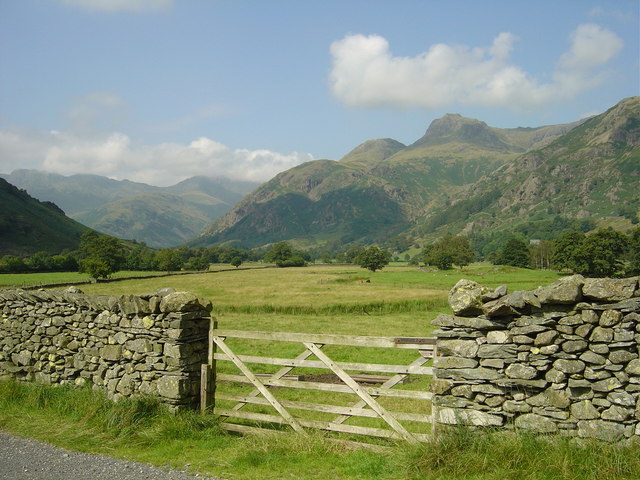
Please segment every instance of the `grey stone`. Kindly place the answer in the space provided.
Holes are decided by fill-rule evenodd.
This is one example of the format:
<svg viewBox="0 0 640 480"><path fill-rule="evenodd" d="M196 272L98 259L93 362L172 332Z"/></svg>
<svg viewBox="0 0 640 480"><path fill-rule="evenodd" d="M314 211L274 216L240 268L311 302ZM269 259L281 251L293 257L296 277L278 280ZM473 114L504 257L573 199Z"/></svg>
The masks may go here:
<svg viewBox="0 0 640 480"><path fill-rule="evenodd" d="M553 330L548 330L550 331L539 333L534 340L534 345L539 346L545 346L553 344L558 337L559 333Z"/></svg>
<svg viewBox="0 0 640 480"><path fill-rule="evenodd" d="M522 401L506 400L502 405L503 411L510 413L528 413L532 411L532 406Z"/></svg>
<svg viewBox="0 0 640 480"><path fill-rule="evenodd" d="M608 358L613 363L627 363L633 360L638 358L638 355L629 351L623 350L615 350L611 351Z"/></svg>
<svg viewBox="0 0 640 480"><path fill-rule="evenodd" d="M607 395L607 399L612 403L617 405L631 407L636 405L636 400L633 396L626 392L612 392Z"/></svg>
<svg viewBox="0 0 640 480"><path fill-rule="evenodd" d="M441 424L460 425L487 426L502 426L504 422L503 418L497 415L494 415L477 410L470 409L436 408L436 421Z"/></svg>
<svg viewBox="0 0 640 480"><path fill-rule="evenodd" d="M537 395L533 396L526 400L527 403L534 406L548 406L560 409L566 409L571 403L569 396L565 391L561 390L548 389Z"/></svg>
<svg viewBox="0 0 640 480"><path fill-rule="evenodd" d="M503 330L493 330L488 332L487 333L487 342L491 344L507 344L510 340L510 336L508 332Z"/></svg>
<svg viewBox="0 0 640 480"><path fill-rule="evenodd" d="M455 315L476 315L482 313L483 297L491 292L489 289L471 280L461 279L454 286L450 291L448 297L449 304Z"/></svg>
<svg viewBox="0 0 640 480"><path fill-rule="evenodd" d="M592 387L594 391L599 392L610 392L619 388L622 387L622 383L615 377L612 377L592 383Z"/></svg>
<svg viewBox="0 0 640 480"><path fill-rule="evenodd" d="M495 358L506 359L515 358L516 354L516 349L515 345L507 344L483 344L478 347L477 353L477 357L482 359L487 358Z"/></svg>
<svg viewBox="0 0 640 480"><path fill-rule="evenodd" d="M613 341L613 329L600 326L596 326L589 337L592 342L600 342L607 343Z"/></svg>
<svg viewBox="0 0 640 480"><path fill-rule="evenodd" d="M561 346L562 350L568 353L574 353L584 351L588 345L586 341L582 340L571 340L563 342Z"/></svg>
<svg viewBox="0 0 640 480"><path fill-rule="evenodd" d="M438 352L442 355L455 356L471 358L475 357L478 351L478 344L473 340L438 340L437 344Z"/></svg>
<svg viewBox="0 0 640 480"><path fill-rule="evenodd" d="M616 442L624 438L625 432L625 428L623 425L613 422L602 420L584 420L578 422L578 435L582 438L591 438L602 441L609 442Z"/></svg>
<svg viewBox="0 0 640 480"><path fill-rule="evenodd" d="M560 383L565 381L567 377L565 373L558 370L554 368L553 368L546 372L545 377L546 380L553 383Z"/></svg>
<svg viewBox="0 0 640 480"><path fill-rule="evenodd" d="M533 379L537 376L538 372L535 368L522 364L515 363L510 365L506 368L505 373L509 378L525 379L529 380Z"/></svg>
<svg viewBox="0 0 640 480"><path fill-rule="evenodd" d="M580 275L574 275L569 277L566 277L546 287L541 287L534 291L541 304L567 304L576 303L582 299L582 287L584 284L584 278Z"/></svg>
<svg viewBox="0 0 640 480"><path fill-rule="evenodd" d="M179 399L189 392L189 387L187 379L183 376L171 375L163 375L157 382L157 389L160 396L172 399Z"/></svg>
<svg viewBox="0 0 640 480"><path fill-rule="evenodd" d="M452 381L444 379L437 378L433 378L430 385L430 391L438 395L444 394L450 391L454 384Z"/></svg>
<svg viewBox="0 0 640 480"><path fill-rule="evenodd" d="M592 402L589 400L584 400L579 402L571 404L570 409L571 416L579 420L587 420L596 419L600 417L598 410L594 407Z"/></svg>
<svg viewBox="0 0 640 480"><path fill-rule="evenodd" d="M557 359L553 365L555 369L565 373L573 374L582 372L585 368L585 363L579 360L563 359Z"/></svg>
<svg viewBox="0 0 640 480"><path fill-rule="evenodd" d="M608 278L591 278L585 280L582 291L584 296L597 301L610 302L615 302L631 298L634 294L637 288L637 278L616 279Z"/></svg>
<svg viewBox="0 0 640 480"><path fill-rule="evenodd" d="M457 368L473 368L478 365L478 361L469 358L459 357L444 356L440 357L436 357L434 361L434 367L444 369Z"/></svg>
<svg viewBox="0 0 640 480"><path fill-rule="evenodd" d="M634 359L629 362L624 371L630 375L636 376L640 376L640 359Z"/></svg>
<svg viewBox="0 0 640 480"><path fill-rule="evenodd" d="M623 422L629 418L633 415L633 410L628 408L622 407L619 405L613 405L603 412L602 413L602 420L612 420L615 422Z"/></svg>
<svg viewBox="0 0 640 480"><path fill-rule="evenodd" d="M445 369L437 369L436 371L438 378L446 378L456 380L494 380L501 377L497 370L480 367L476 368L467 368Z"/></svg>
<svg viewBox="0 0 640 480"><path fill-rule="evenodd" d="M119 361L122 357L122 345L105 345L101 350L100 354L103 359L110 361Z"/></svg>
<svg viewBox="0 0 640 480"><path fill-rule="evenodd" d="M599 325L603 327L611 327L616 325L620 323L623 317L622 312L615 310L604 310L600 316Z"/></svg>
<svg viewBox="0 0 640 480"><path fill-rule="evenodd" d="M456 316L445 314L440 314L432 321L432 325L440 327L453 328L466 328L482 330L501 329L505 327L500 323L489 320L485 318L477 317L468 317Z"/></svg>
<svg viewBox="0 0 640 480"><path fill-rule="evenodd" d="M606 362L606 358L603 356L595 353L591 351L587 351L582 353L579 358L583 361L590 364L600 365L604 365Z"/></svg>
<svg viewBox="0 0 640 480"><path fill-rule="evenodd" d="M587 338L593 329L593 325L589 324L585 324L578 326L575 330L575 334L583 338Z"/></svg>
<svg viewBox="0 0 640 480"><path fill-rule="evenodd" d="M174 292L163 297L160 304L160 312L176 312L203 311L210 312L212 308L211 302L207 300L201 299L192 293L188 292Z"/></svg>
<svg viewBox="0 0 640 480"><path fill-rule="evenodd" d="M515 420L514 424L517 429L529 430L538 433L555 433L559 430L556 424L553 420L537 414L529 413L518 416Z"/></svg>

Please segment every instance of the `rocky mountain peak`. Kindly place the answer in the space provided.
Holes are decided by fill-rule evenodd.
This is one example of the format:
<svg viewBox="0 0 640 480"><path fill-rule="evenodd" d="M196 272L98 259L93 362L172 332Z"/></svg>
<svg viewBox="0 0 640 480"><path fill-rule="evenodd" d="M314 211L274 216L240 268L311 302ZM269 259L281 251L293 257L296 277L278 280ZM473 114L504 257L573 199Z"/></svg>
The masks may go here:
<svg viewBox="0 0 640 480"><path fill-rule="evenodd" d="M485 122L478 120L464 117L458 114L446 114L446 115L432 122L423 136L408 148L438 145L457 142L475 145L490 149L503 150L510 150L512 149L493 128L489 127Z"/></svg>

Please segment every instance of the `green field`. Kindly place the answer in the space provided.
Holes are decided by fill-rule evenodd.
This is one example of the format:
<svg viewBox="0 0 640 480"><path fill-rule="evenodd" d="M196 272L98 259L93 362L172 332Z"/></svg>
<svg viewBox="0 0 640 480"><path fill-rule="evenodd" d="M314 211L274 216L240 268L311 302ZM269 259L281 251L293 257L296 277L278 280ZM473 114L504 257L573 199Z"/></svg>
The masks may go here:
<svg viewBox="0 0 640 480"><path fill-rule="evenodd" d="M96 452L178 468L186 467L202 475L215 475L230 479L427 479L481 479L486 480L515 479L640 479L640 453L637 446L619 446L505 434L470 434L459 430L428 446L392 445L383 453L357 449L346 449L329 441L327 435L313 433L308 438L293 434L242 438L221 432L213 416L187 412L175 416L164 413L161 406L147 400L129 400L113 405L91 389L74 390L1 382L0 387L0 428L79 450ZM191 291L214 302L214 314L221 328L231 329L391 336L429 336L433 331L430 321L441 312L449 312L447 293L459 278L473 279L489 287L507 285L510 291L534 288L558 280L558 273L476 264L459 271L429 271L416 267L395 264L375 273L350 265L315 265L304 268L239 270L79 285L86 293L119 295L150 292L166 287ZM410 361L411 351L393 351L382 359L375 351L357 359L353 348L325 347L335 360L400 363ZM240 341L233 346L241 352L290 358L301 352L299 345ZM415 412L425 406L409 402L387 406ZM424 389L429 382L417 381L401 388ZM302 400L324 402L323 392L311 392L318 397ZM277 393L295 401L297 393ZM224 372L234 368L218 363ZM244 388L225 385L227 391ZM260 365L259 372L273 371ZM371 419L361 419L367 427Z"/></svg>

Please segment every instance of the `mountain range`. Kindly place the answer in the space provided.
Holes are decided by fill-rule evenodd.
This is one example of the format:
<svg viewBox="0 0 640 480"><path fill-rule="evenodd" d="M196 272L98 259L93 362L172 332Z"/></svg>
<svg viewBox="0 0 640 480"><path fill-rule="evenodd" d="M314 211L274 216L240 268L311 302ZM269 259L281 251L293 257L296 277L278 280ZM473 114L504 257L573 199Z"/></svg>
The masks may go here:
<svg viewBox="0 0 640 480"><path fill-rule="evenodd" d="M34 170L22 169L0 176L12 184L27 191L36 198L54 203L72 218L89 227L119 238L137 240L155 248L174 246L184 243L200 232L207 224L223 215L247 193L259 185L255 183L234 181L224 178L202 177L192 177L170 187L160 187L124 180L118 181L103 176L82 174L67 176Z"/></svg>
<svg viewBox="0 0 640 480"><path fill-rule="evenodd" d="M300 246L383 242L400 234L416 239L452 234L484 235L517 229L530 222L547 224L557 217L570 220L588 219L596 223L610 217L619 217L622 226L626 225L618 210L622 208L638 211L640 200L638 192L640 169L640 96L623 100L603 114L569 124L530 128L498 129L478 120L450 114L432 122L423 136L409 146L389 138L367 141L339 160L315 160L282 172L258 188L197 236L190 245L221 243L254 247L282 240L292 241Z"/></svg>
<svg viewBox="0 0 640 480"><path fill-rule="evenodd" d="M625 231L640 220L640 97L627 98L600 115L567 124L527 128L497 129L481 121L450 113L432 122L423 136L409 146L389 138L366 141L339 160L320 159L305 163L280 173L262 185L205 177L194 177L167 188L91 175L65 176L31 170L18 170L2 177L41 200L38 215L61 215L63 210L74 219L94 229L122 238L143 241L154 248L179 245L202 246L220 244L251 248L285 240L299 248L316 247L332 250L352 244L391 244L402 237L405 245L421 243L449 234L466 234L479 245L518 231L538 240L555 238L565 229L588 229L611 226ZM6 214L0 224L2 236L13 230ZM16 224L24 226L26 212ZM2 184L5 194L12 187Z"/></svg>

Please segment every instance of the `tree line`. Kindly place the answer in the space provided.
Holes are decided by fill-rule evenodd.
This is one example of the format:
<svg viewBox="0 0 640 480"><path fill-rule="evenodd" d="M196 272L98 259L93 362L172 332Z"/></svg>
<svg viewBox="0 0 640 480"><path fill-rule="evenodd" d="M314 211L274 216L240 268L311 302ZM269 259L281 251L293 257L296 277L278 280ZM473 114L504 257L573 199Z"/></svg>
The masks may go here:
<svg viewBox="0 0 640 480"><path fill-rule="evenodd" d="M248 261L263 261L281 267L299 267L315 261L357 264L373 272L389 264L399 250L416 246L410 238L402 234L380 246L353 245L333 252L326 248L305 250L293 248L288 242L277 242L269 247L249 250L229 246L189 247L154 249L138 242L124 242L113 237L90 231L82 235L78 250L54 255L41 251L25 258L9 255L0 258L0 273L75 271L84 272L97 279L109 277L119 270L140 271L206 271L212 263L225 263L238 267ZM640 275L640 226L626 234L612 229L601 229L591 233L576 230L563 232L557 239L531 242L520 232L502 238L494 250L483 258L478 249L468 237L447 235L423 246L420 252L411 259L407 253L404 260L445 270L455 267L462 268L477 260L484 259L496 264L526 268L563 270L593 277Z"/></svg>

